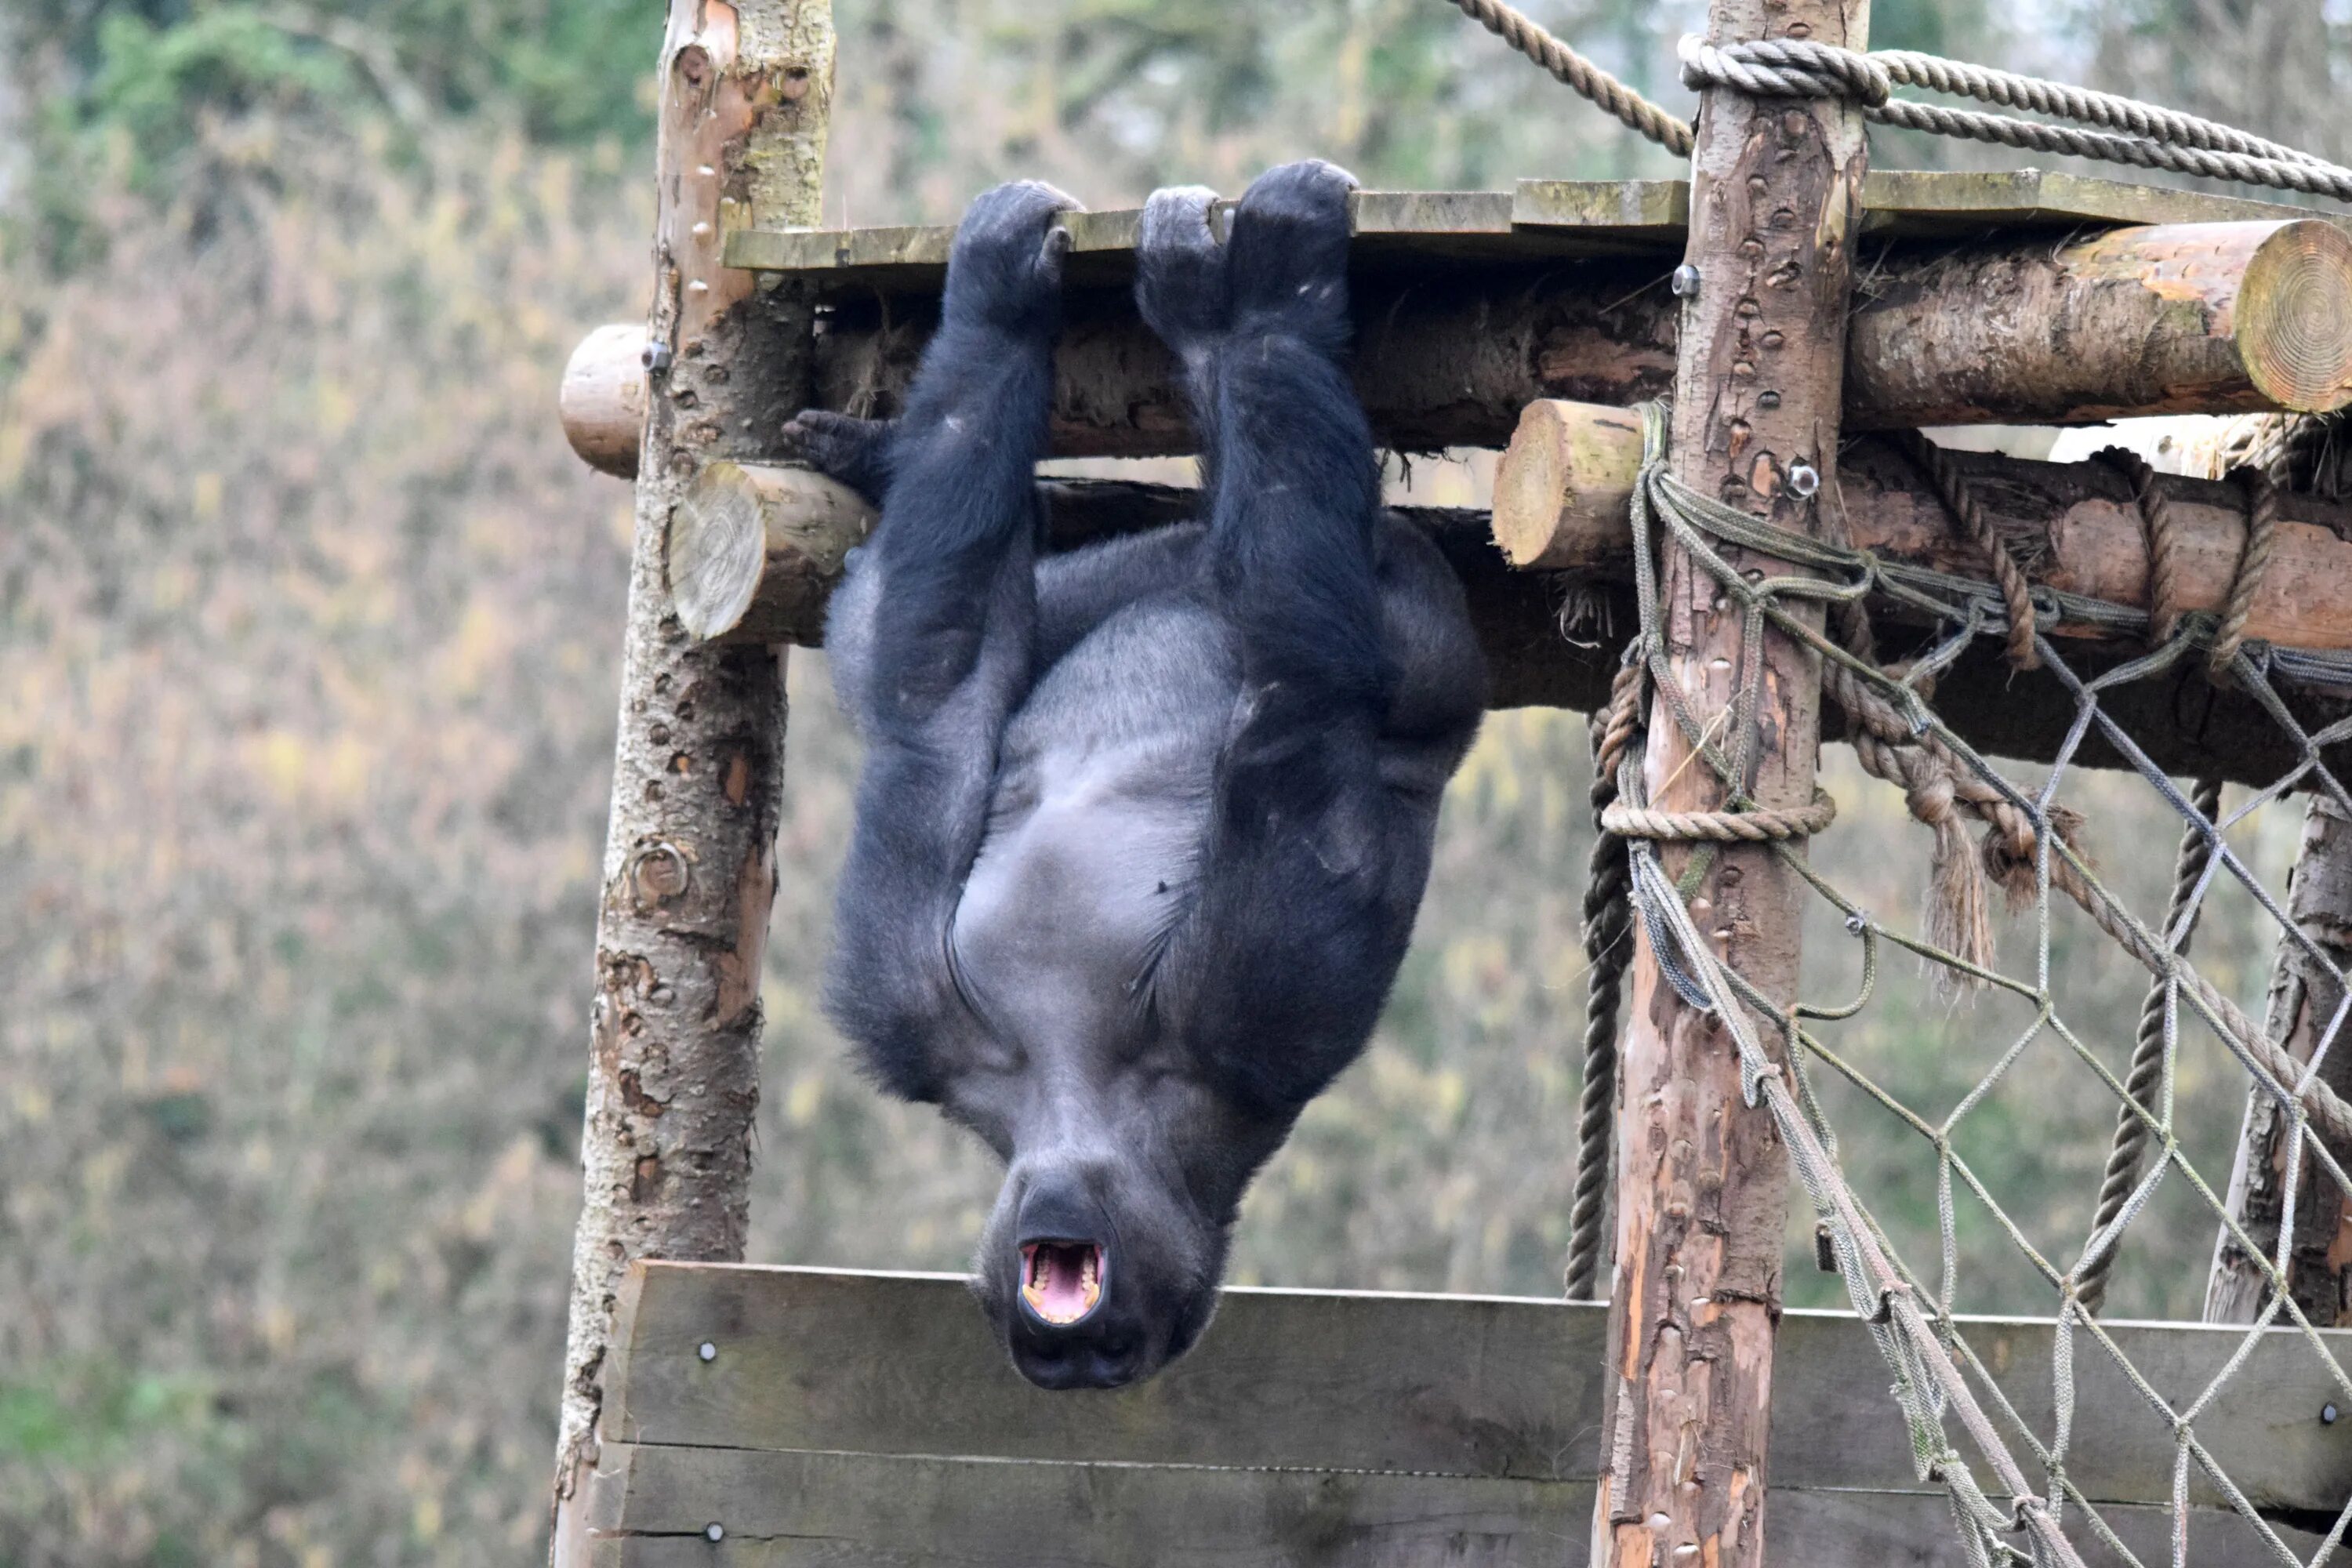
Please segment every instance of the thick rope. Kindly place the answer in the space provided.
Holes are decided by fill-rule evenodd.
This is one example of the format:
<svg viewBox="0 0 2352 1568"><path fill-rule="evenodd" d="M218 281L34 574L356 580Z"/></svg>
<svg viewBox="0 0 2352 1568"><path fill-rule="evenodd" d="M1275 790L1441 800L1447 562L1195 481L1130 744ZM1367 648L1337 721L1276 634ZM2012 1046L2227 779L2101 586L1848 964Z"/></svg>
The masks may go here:
<svg viewBox="0 0 2352 1568"><path fill-rule="evenodd" d="M1986 557L2008 612L2008 658L2013 668L2029 671L2040 667L2037 619L2030 580L2000 539L1959 467L1941 447L1917 431L1902 431L1887 437L1937 490L1946 508Z"/></svg>
<svg viewBox="0 0 2352 1568"><path fill-rule="evenodd" d="M1725 87L1756 97L1838 98L1856 102L1866 120L1936 134L2352 200L2352 171L2221 125L2130 100L1907 52L1862 53L1808 39L1779 39L1717 45L1687 35L1677 47L1684 82L1693 88ZM2121 124L2126 130L2079 129L1891 99L1896 82L2032 109L2095 126Z"/></svg>
<svg viewBox="0 0 2352 1568"><path fill-rule="evenodd" d="M2181 613L2179 550L2167 495L2153 467L2138 453L2124 447L2108 447L2095 455L2095 459L2118 471L2131 486L2141 522L2149 563L2148 592L2149 637L2153 645L2168 642L2177 631Z"/></svg>
<svg viewBox="0 0 2352 1568"><path fill-rule="evenodd" d="M2144 1109L2153 1104L2160 1089L2168 1045L2171 986L2161 979L2151 984L2145 998L2124 1088L2128 1100L2120 1106L2090 1234L2093 1247L2124 1213L2137 1186L2151 1129ZM2200 780L2190 800L2198 818L2184 826L2163 931L2173 937L2173 953L2186 955L2203 907L2192 905L2212 860L2212 826L2221 814L2221 786L2220 780ZM2084 1311L2095 1315L2102 1310L2119 1241L2112 1237L2084 1263L2077 1275L2076 1295Z"/></svg>
<svg viewBox="0 0 2352 1568"><path fill-rule="evenodd" d="M1583 57L1531 19L1499 0L1450 0L1465 13L1549 72L1556 79L1637 132L1678 155L1688 155L1696 145L1691 126Z"/></svg>
<svg viewBox="0 0 2352 1568"><path fill-rule="evenodd" d="M1928 133L2352 201L2352 171L2226 125L2126 98L1909 51L1860 53L1811 40L1779 39L1718 46L1687 36L1677 47L1684 81L1691 87L1728 87L1755 97L1839 97L1854 101L1871 121ZM1696 145L1692 125L1645 99L1502 0L1448 0L1571 89L1643 136L1681 156ZM1897 84L2071 120L2075 125L2056 125L1891 98Z"/></svg>
<svg viewBox="0 0 2352 1568"><path fill-rule="evenodd" d="M2237 477L2248 492L2248 531L2216 636L2209 654L2209 669L2215 681L2222 680L2243 643L2253 604L2274 548L2280 518L2282 485L2272 470L2250 467L2237 470ZM2282 447L2278 463L2284 467L2291 448Z"/></svg>
<svg viewBox="0 0 2352 1568"><path fill-rule="evenodd" d="M1761 843L1806 837L1822 832L1834 821L1837 806L1826 793L1818 791L1805 807L1788 809L1759 807L1746 810L1669 811L1618 801L1602 814L1604 830L1622 838L1723 843Z"/></svg>
<svg viewBox="0 0 2352 1568"><path fill-rule="evenodd" d="M1590 729L1595 768L1590 796L1595 832L1583 904L1583 931L1588 987L1577 1153L1564 1293L1570 1300L1596 1300L1603 1247L1607 1193L1612 1174L1619 1016L1625 977L1633 959L1631 880L1625 841L1601 825L1606 812L1617 800L1620 764L1642 731L1642 667L1629 664L1619 670L1609 703L1591 716Z"/></svg>

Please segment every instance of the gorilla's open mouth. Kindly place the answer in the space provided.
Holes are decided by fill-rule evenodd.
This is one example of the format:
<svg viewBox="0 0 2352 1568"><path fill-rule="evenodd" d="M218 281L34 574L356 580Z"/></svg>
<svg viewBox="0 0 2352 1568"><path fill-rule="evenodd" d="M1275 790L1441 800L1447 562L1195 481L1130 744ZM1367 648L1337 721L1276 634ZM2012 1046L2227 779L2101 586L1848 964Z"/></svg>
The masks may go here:
<svg viewBox="0 0 2352 1568"><path fill-rule="evenodd" d="M1021 1294L1025 1304L1042 1321L1058 1327L1072 1325L1088 1315L1101 1300L1105 1259L1102 1247L1093 1243L1042 1241L1023 1246L1024 1273Z"/></svg>

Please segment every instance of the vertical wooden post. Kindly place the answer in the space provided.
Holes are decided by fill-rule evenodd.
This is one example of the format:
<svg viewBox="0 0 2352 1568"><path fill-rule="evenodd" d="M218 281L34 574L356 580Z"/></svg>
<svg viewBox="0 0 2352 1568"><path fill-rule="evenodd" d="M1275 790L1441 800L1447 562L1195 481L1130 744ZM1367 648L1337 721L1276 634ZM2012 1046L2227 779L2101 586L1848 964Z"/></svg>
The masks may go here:
<svg viewBox="0 0 2352 1568"><path fill-rule="evenodd" d="M1731 1039L1664 983L1644 935L1637 952L1631 1015L1620 1068L1616 1258L1611 1308L1612 1371L1591 1561L1622 1568L1753 1568L1764 1561L1763 1505L1773 1342L1780 1308L1789 1171L1768 1112L1745 1106ZM1845 329L1865 155L1859 115L1839 100L1751 100L1729 90L1706 90L1697 117L1686 274L1672 431L1674 472L1694 488L1800 532L1832 532ZM1792 998L1798 978L1801 887L1767 847L1741 846L1714 854L1690 896L1689 910L1728 963L1774 998ZM1674 676L1703 724L1727 709L1742 679L1740 614L1681 551L1666 550L1662 624ZM1752 795L1766 807L1801 808L1811 799L1818 746L1819 668L1793 644L1768 634ZM1868 0L1711 0L1707 37L1717 45L1778 37L1866 48ZM1653 711L1645 768L1653 803L1675 811L1720 808L1722 793L1660 703ZM1666 870L1679 879L1690 863L1690 846L1664 846Z"/></svg>
<svg viewBox="0 0 2352 1568"><path fill-rule="evenodd" d="M2305 1154L2297 1179L2296 1214L2286 1278L2292 1298L2317 1326L2343 1323L2352 1304L2352 1218L2342 1192ZM2299 855L2291 877L2289 916L2340 968L2352 963L2352 825L2326 796L2310 797ZM2268 1256L2275 1256L2284 1196L2287 1122L2272 1096L2258 1090L2251 1094L2228 1193L2229 1211ZM2301 1062L2307 1063L2343 1001L2342 989L2292 941L2283 939L2273 973L2266 1027ZM2250 1322L2257 1316L2270 1294L2262 1272L2223 1229L2219 1232L2204 1316L2210 1322ZM2338 1094L2352 1094L2352 1023L2330 1045L2320 1076Z"/></svg>
<svg viewBox="0 0 2352 1568"><path fill-rule="evenodd" d="M589 1542L581 1485L595 1464L600 1377L621 1274L638 1257L731 1260L742 1256L752 1116L757 1106L761 958L772 896L784 726L781 656L768 647L698 646L675 617L663 565L670 511L700 467L714 458L758 456L805 397L810 318L793 298L719 264L725 233L751 224L814 224L832 89L834 36L828 0L670 0L662 52L654 300L647 335L650 380L641 456L612 810L600 915L583 1143L584 1201L577 1233L558 1457L553 1561L584 1563Z"/></svg>

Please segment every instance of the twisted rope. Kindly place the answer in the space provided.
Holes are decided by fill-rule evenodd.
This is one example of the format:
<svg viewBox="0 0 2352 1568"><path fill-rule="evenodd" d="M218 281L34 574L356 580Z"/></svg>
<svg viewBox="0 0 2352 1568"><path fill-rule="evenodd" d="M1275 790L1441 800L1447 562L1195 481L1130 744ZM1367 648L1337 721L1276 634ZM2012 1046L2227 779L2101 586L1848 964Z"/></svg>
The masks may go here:
<svg viewBox="0 0 2352 1568"><path fill-rule="evenodd" d="M1590 797L1596 833L1583 902L1583 940L1588 963L1588 990L1576 1164L1564 1294L1570 1300L1597 1300L1608 1189L1612 1173L1618 1025L1624 979L1632 964L1632 883L1625 840L1606 829L1602 819L1619 796L1619 769L1642 730L1641 666L1629 664L1619 670L1609 703L1591 716L1590 729L1595 765Z"/></svg>
<svg viewBox="0 0 2352 1568"><path fill-rule="evenodd" d="M1855 102L1872 121L1930 133L2352 200L2352 171L2226 126L2132 100L1905 51L1865 54L1810 39L1776 39L1717 45L1686 35L1676 49L1685 86L1725 87L1757 97L1839 98ZM2033 110L2095 126L2118 125L2125 130L2080 129L1891 99L1896 82Z"/></svg>
<svg viewBox="0 0 2352 1568"><path fill-rule="evenodd" d="M2102 1310L2120 1237L2101 1239L2125 1213L2138 1184L2152 1125L2144 1110L2158 1094L2171 1031L2168 1024L2173 990L2168 981L2152 982L2145 998L2125 1084L2126 1101L2120 1107L2084 1261L2077 1273L2076 1294L2084 1312L2095 1315ZM2218 820L2222 795L2220 780L2199 780L2190 801L2197 816L2183 827L2164 929L2172 938L2172 952L2185 956L2203 909L2192 903L2212 861L2212 824Z"/></svg>
<svg viewBox="0 0 2352 1568"><path fill-rule="evenodd" d="M2272 469L2248 467L2236 471L2236 476L2248 493L2248 530L2218 630L2209 655L2209 669L2215 681L2222 680L2243 643L2254 600L2275 546L2280 518L2282 484ZM2284 467L2291 449L2283 447L2275 466Z"/></svg>
<svg viewBox="0 0 2352 1568"><path fill-rule="evenodd" d="M1549 72L1552 76L1631 129L1677 155L1689 155L1695 144L1691 126L1586 58L1523 14L1498 0L1452 0L1462 11Z"/></svg>
<svg viewBox="0 0 2352 1568"><path fill-rule="evenodd" d="M1693 88L1727 87L1758 97L1840 98L1856 102L1868 121L1928 133L2352 201L2352 170L2235 128L2127 98L1909 51L1862 53L1811 40L1775 39L1718 46L1686 36L1677 47L1683 79ZM1695 144L1692 125L1645 99L1502 0L1448 1L1619 121L1677 155L1688 155ZM2075 121L2059 125L1893 99L1898 84Z"/></svg>
<svg viewBox="0 0 2352 1568"><path fill-rule="evenodd" d="M2149 637L2157 646L2170 641L2180 619L2179 553L2168 496L2158 483L2156 471L2140 454L2124 447L2108 447L2095 455L2095 459L2118 471L2132 487L2135 502L2140 515L2149 566L2148 593Z"/></svg>
<svg viewBox="0 0 2352 1568"><path fill-rule="evenodd" d="M1602 828L1622 838L1723 843L1762 843L1810 837L1825 829L1835 820L1836 804L1826 793L1818 790L1805 807L1788 809L1759 807L1746 810L1669 811L1618 801L1602 813Z"/></svg>
<svg viewBox="0 0 2352 1568"><path fill-rule="evenodd" d="M1887 438L1930 483L1948 511L1988 560L2008 613L2007 647L2010 663L2018 671L2039 668L2037 616L2030 581L2000 537L1961 469L1947 452L1916 430L1891 434Z"/></svg>

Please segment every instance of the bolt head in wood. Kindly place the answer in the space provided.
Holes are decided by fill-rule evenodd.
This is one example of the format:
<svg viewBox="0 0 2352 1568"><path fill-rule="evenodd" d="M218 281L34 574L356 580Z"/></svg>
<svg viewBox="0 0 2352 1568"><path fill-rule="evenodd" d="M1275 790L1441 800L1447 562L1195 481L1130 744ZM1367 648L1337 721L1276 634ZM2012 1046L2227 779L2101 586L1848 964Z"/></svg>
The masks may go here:
<svg viewBox="0 0 2352 1568"><path fill-rule="evenodd" d="M1821 479L1818 470L1809 462L1801 459L1791 464L1788 476L1790 487L1794 493L1801 498L1809 498L1820 490Z"/></svg>
<svg viewBox="0 0 2352 1568"><path fill-rule="evenodd" d="M1695 298L1698 293L1701 282L1700 269L1694 264L1685 262L1675 268L1670 279L1670 288L1675 297L1685 299Z"/></svg>
<svg viewBox="0 0 2352 1568"><path fill-rule="evenodd" d="M713 1521L706 1526L703 1534L706 1540L714 1543L721 1542L725 1535L724 1527L719 1522Z"/></svg>
<svg viewBox="0 0 2352 1568"><path fill-rule="evenodd" d="M646 368L650 374L660 374L667 371L673 363L674 356L671 347L665 342L652 341L647 342L643 352L643 362Z"/></svg>
<svg viewBox="0 0 2352 1568"><path fill-rule="evenodd" d="M698 1349L698 1359L707 1363L715 1361L718 1352L717 1347L713 1342L705 1341L700 1343Z"/></svg>

